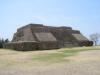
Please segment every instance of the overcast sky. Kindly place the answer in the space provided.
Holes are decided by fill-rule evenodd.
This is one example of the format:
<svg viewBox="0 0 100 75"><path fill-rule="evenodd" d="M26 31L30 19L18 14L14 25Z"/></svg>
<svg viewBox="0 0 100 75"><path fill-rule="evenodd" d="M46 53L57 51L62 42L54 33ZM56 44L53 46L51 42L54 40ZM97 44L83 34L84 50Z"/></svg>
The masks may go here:
<svg viewBox="0 0 100 75"><path fill-rule="evenodd" d="M0 0L0 37L12 39L13 33L15 33L17 29L18 28L22 26L26 25L30 23L38 23L53 26L70 26L74 29L77 29L81 31L84 35L88 37L90 34L95 33L100 33L100 0Z"/></svg>

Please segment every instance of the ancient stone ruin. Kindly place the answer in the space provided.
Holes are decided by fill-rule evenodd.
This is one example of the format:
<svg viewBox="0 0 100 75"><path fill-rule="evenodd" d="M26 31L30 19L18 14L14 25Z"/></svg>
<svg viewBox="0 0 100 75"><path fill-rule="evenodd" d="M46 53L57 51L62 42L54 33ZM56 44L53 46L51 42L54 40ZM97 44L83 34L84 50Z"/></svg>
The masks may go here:
<svg viewBox="0 0 100 75"><path fill-rule="evenodd" d="M14 34L12 41L12 42L6 44L5 47L6 48L18 50L23 50L23 51L27 50L25 51L30 50L37 50L56 49L64 47L71 47L86 46L90 46L94 43L91 41L90 41L79 32L81 31L76 30L72 30L72 28L70 27L59 27L45 26L41 24L30 24L28 25L27 25L16 30L18 31Z"/></svg>

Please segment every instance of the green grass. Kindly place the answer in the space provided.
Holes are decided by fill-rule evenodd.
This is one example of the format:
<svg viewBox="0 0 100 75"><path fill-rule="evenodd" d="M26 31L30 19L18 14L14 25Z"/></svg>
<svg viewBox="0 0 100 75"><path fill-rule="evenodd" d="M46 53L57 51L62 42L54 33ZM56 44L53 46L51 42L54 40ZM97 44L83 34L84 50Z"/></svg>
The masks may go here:
<svg viewBox="0 0 100 75"><path fill-rule="evenodd" d="M77 55L77 53L84 51L93 50L100 50L100 47L79 47L75 48L63 48L59 50L58 51L57 53L47 54L44 55L40 55L33 57L34 62L35 60L41 62L59 62L70 61L63 58L67 57Z"/></svg>
<svg viewBox="0 0 100 75"><path fill-rule="evenodd" d="M35 60L45 62L56 62L67 61L69 60L62 59L65 57L74 55L75 53L70 52L64 53L65 52L59 53L60 52L51 54L44 55L40 55L33 58L33 60Z"/></svg>
<svg viewBox="0 0 100 75"><path fill-rule="evenodd" d="M56 53L43 55L39 55L33 58L33 60L35 60L45 62L56 62L54 63L59 62L70 61L63 58L65 57L72 56L77 54L77 51L66 50L61 52Z"/></svg>

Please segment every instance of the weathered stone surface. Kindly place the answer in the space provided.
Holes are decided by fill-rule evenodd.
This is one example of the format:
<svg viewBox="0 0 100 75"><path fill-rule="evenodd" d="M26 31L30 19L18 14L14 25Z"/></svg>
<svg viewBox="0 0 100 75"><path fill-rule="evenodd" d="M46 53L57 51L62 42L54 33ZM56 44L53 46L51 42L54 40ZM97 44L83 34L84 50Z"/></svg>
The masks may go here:
<svg viewBox="0 0 100 75"><path fill-rule="evenodd" d="M11 43L6 44L5 47L6 48L14 49L19 50L36 50L51 49L55 49L63 47L68 47L83 46L89 46L93 45L93 42L88 40L88 39L81 34L80 31L76 30L72 30L72 28L70 27L57 27L45 26L41 24L30 24L28 25L27 25L18 29L16 33L15 33Z"/></svg>

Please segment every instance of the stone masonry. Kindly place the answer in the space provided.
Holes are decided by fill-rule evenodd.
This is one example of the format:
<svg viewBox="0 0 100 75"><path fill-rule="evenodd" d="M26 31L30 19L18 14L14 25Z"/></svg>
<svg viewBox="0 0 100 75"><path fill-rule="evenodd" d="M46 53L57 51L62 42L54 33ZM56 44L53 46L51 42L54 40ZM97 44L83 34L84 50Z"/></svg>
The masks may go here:
<svg viewBox="0 0 100 75"><path fill-rule="evenodd" d="M70 27L59 27L45 26L41 24L29 24L27 25L22 27L16 30L18 31L14 34L12 41L6 44L5 43L5 48L6 48L24 51L33 50L37 50L52 49L56 49L66 47L71 47L86 46L92 46L93 44L93 42L88 40L87 38L80 33L80 31L76 30L74 30Z"/></svg>

